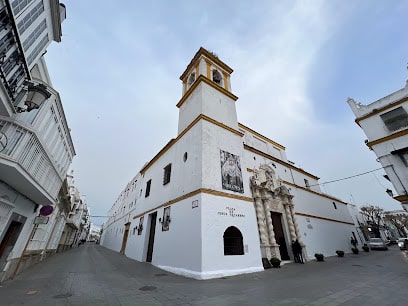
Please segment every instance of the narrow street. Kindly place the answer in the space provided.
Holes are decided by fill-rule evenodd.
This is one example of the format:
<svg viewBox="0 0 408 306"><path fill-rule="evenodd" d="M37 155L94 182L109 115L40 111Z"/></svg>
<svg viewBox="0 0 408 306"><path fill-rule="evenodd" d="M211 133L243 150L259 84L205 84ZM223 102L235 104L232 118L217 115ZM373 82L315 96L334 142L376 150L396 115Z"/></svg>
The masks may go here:
<svg viewBox="0 0 408 306"><path fill-rule="evenodd" d="M324 262L311 261L303 265L291 263L279 269L269 269L263 272L211 280L198 281L171 274L146 263L140 263L95 244L86 244L77 248L54 256L28 269L14 279L0 284L0 297L1 305L186 305L344 305L408 305L408 295L406 289L408 278L408 253L400 251L397 246L391 246L389 251L372 251L368 253L361 252L357 255L346 254L344 258L332 257L326 258Z"/></svg>

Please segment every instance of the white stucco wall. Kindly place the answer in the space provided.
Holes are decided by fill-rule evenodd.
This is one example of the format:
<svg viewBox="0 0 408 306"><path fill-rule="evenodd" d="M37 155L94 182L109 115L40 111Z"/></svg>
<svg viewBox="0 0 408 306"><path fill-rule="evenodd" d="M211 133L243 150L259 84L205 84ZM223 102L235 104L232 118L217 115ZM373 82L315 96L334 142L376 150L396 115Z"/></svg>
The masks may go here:
<svg viewBox="0 0 408 306"><path fill-rule="evenodd" d="M249 176L246 170L246 166L243 154L242 138L238 135L226 130L204 120L202 123L203 136L202 141L202 156L203 160L202 165L202 187L214 190L219 190L228 193L250 197L252 196L249 186ZM232 191L222 189L221 165L220 150L240 156L241 171L244 184L244 193L239 193Z"/></svg>
<svg viewBox="0 0 408 306"><path fill-rule="evenodd" d="M34 212L34 203L32 202L24 196L0 182L0 196L5 197L16 207L12 208L7 215L0 215L1 222L0 227L0 242L3 238L9 225L9 219L13 213L20 215L27 218L25 222L17 240L13 248L8 257L8 260L19 258L25 246L33 228L34 227L33 222L36 215ZM7 264L4 269L5 271L7 268Z"/></svg>
<svg viewBox="0 0 408 306"><path fill-rule="evenodd" d="M179 134L196 118L201 114L203 114L211 118L235 129L238 130L238 126L235 103L231 98L221 94L218 90L203 82L202 81L184 102L179 109L179 119L178 132Z"/></svg>
<svg viewBox="0 0 408 306"><path fill-rule="evenodd" d="M290 193L294 196L293 201L295 208L296 213L301 213L309 215L321 217L354 224L351 216L347 208L347 205L342 202L338 201L315 194L302 189L288 186L291 188ZM333 202L335 203L336 208L334 207Z"/></svg>
<svg viewBox="0 0 408 306"><path fill-rule="evenodd" d="M316 218L300 216L296 216L303 243L305 243L308 259L315 259L314 254L317 253L322 253L326 256L336 256L336 250L342 250L347 253L351 252L350 238L355 230L354 226L346 224L324 220Z"/></svg>
<svg viewBox="0 0 408 306"><path fill-rule="evenodd" d="M200 195L195 196L174 204L170 206L170 216L171 220L168 231L162 231L162 226L158 221L157 223L152 263L165 270L186 276L193 277L201 272L202 268L201 258L202 256L202 237L201 227L202 201ZM158 211L157 219L163 218L163 208ZM193 208L192 201L198 201L197 207ZM148 231L144 234L148 235Z"/></svg>
<svg viewBox="0 0 408 306"><path fill-rule="evenodd" d="M253 203L224 197L205 194L203 195L202 220L203 258L201 279L252 272L263 271L262 260L259 244L259 237L257 223ZM240 230L243 237L244 251L244 255L233 255L225 256L224 251L223 236L226 229L231 226L234 226Z"/></svg>

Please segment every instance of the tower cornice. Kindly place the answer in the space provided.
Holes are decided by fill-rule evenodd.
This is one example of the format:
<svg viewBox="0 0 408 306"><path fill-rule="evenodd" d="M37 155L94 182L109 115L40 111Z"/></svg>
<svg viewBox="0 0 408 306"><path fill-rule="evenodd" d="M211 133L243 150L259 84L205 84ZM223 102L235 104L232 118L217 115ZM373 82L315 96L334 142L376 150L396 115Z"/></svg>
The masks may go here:
<svg viewBox="0 0 408 306"><path fill-rule="evenodd" d="M180 80L184 81L188 74L191 69L199 62L200 58L202 55L209 59L228 73L231 74L233 71L233 69L220 60L216 55L202 47L200 47L200 48L195 55L183 73L180 77Z"/></svg>
<svg viewBox="0 0 408 306"><path fill-rule="evenodd" d="M201 74L193 84L187 91L176 105L179 109L181 106L191 94L198 86L201 82L203 82L224 94L230 98L234 101L238 100L238 97L233 94L224 88L218 85L202 75Z"/></svg>

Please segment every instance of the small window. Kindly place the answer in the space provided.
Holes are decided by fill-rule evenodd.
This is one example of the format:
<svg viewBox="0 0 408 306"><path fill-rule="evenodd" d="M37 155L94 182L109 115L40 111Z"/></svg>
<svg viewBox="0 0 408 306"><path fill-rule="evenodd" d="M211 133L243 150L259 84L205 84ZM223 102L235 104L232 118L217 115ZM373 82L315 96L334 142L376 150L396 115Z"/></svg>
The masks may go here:
<svg viewBox="0 0 408 306"><path fill-rule="evenodd" d="M224 244L224 255L244 255L243 240L242 234L241 233L237 227L231 226L226 229L223 236Z"/></svg>
<svg viewBox="0 0 408 306"><path fill-rule="evenodd" d="M306 179L304 179L305 184L306 188L310 189L310 185L308 180Z"/></svg>
<svg viewBox="0 0 408 306"><path fill-rule="evenodd" d="M171 172L171 164L167 165L164 169L163 184L164 185L165 185L169 183L170 182Z"/></svg>
<svg viewBox="0 0 408 306"><path fill-rule="evenodd" d="M402 128L408 127L408 115L404 108L403 107L399 107L397 108L381 115L380 116L389 131L393 132Z"/></svg>
<svg viewBox="0 0 408 306"><path fill-rule="evenodd" d="M335 203L336 202L332 202L335 209L337 209L337 207Z"/></svg>
<svg viewBox="0 0 408 306"><path fill-rule="evenodd" d="M141 234L143 230L143 226L144 216L143 216L141 217L140 217L138 229L138 235L142 235Z"/></svg>
<svg viewBox="0 0 408 306"><path fill-rule="evenodd" d="M216 84L221 85L222 78L221 73L217 70L214 69L212 73L213 80Z"/></svg>
<svg viewBox="0 0 408 306"><path fill-rule="evenodd" d="M145 197L148 197L150 195L151 181L150 179L148 182L147 180L146 186Z"/></svg>
<svg viewBox="0 0 408 306"><path fill-rule="evenodd" d="M188 157L188 155L186 151L183 156L183 161L186 162Z"/></svg>
<svg viewBox="0 0 408 306"><path fill-rule="evenodd" d="M165 208L164 207L163 215L163 219L159 220L162 224L162 231L168 231L169 229L169 225L171 220L170 217L170 206Z"/></svg>

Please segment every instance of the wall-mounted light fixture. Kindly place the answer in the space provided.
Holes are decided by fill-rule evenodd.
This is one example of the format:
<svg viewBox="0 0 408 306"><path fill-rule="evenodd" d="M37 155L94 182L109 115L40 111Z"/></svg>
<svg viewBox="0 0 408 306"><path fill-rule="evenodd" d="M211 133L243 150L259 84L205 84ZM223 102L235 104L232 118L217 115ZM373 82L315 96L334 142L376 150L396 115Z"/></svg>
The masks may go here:
<svg viewBox="0 0 408 306"><path fill-rule="evenodd" d="M22 86L26 86L25 90L27 91L26 99L24 103L26 107L27 108L17 107L16 106L16 111L19 113L25 112L29 112L34 109L38 109L51 95L51 94L47 89L47 87L43 84L34 84L33 82L25 80Z"/></svg>
<svg viewBox="0 0 408 306"><path fill-rule="evenodd" d="M393 197L393 191L389 189L387 189L386 192L390 197Z"/></svg>
<svg viewBox="0 0 408 306"><path fill-rule="evenodd" d="M161 219L163 218L159 218L159 223L160 223L162 224L166 222L169 223L171 222L170 216L166 216L168 217Z"/></svg>

